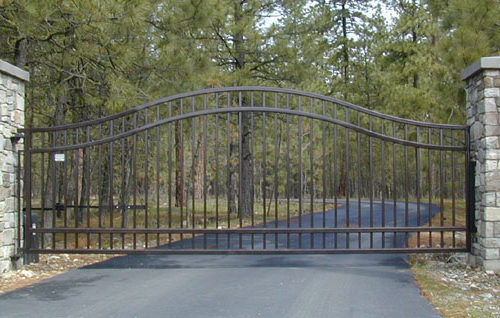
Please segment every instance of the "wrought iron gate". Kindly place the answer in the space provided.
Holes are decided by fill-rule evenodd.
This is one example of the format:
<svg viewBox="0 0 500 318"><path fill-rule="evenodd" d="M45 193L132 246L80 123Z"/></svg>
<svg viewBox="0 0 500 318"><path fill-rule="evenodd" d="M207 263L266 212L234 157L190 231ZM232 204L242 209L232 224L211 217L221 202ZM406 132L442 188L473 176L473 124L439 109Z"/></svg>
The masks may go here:
<svg viewBox="0 0 500 318"><path fill-rule="evenodd" d="M469 229L469 163L467 126L426 123L386 115L329 97L294 90L262 87L228 87L185 93L162 99L107 117L55 127L26 129L24 159L24 205L27 225L37 216L38 226L25 228L26 253L342 253L464 251L470 248ZM29 238L35 233L40 238L35 246Z"/></svg>

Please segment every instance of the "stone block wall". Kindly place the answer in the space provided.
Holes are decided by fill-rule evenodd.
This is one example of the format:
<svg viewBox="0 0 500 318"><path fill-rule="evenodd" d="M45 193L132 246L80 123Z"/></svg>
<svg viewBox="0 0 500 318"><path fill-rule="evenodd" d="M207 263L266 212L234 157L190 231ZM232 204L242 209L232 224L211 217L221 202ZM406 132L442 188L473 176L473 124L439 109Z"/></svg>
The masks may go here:
<svg viewBox="0 0 500 318"><path fill-rule="evenodd" d="M494 270L500 273L500 57L484 57L462 72L462 79L466 81L467 103L466 107L467 117L467 124L470 125L471 157L476 163L475 178L475 219L477 232L473 237L470 261L471 265L479 265L488 270Z"/></svg>
<svg viewBox="0 0 500 318"><path fill-rule="evenodd" d="M17 181L18 151L22 149L22 139L18 140L14 138L18 133L18 129L24 128L24 110L25 82L29 80L29 74L26 72L10 64L0 60L0 273L7 271L16 266L16 261L20 262L12 257L17 253L18 243L18 218L19 214L17 200Z"/></svg>

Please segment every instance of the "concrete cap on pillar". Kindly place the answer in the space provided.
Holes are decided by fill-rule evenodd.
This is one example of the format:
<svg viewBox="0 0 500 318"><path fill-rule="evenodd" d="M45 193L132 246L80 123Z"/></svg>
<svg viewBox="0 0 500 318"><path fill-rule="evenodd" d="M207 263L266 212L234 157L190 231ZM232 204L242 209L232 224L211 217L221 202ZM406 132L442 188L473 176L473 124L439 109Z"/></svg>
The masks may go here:
<svg viewBox="0 0 500 318"><path fill-rule="evenodd" d="M486 69L500 69L500 56L493 56L489 57L483 57L478 60L474 63L465 69L461 74L461 80L466 80L470 77L474 75L481 70Z"/></svg>
<svg viewBox="0 0 500 318"><path fill-rule="evenodd" d="M29 72L22 70L22 69L2 60L0 60L0 72L8 74L23 81L29 81Z"/></svg>

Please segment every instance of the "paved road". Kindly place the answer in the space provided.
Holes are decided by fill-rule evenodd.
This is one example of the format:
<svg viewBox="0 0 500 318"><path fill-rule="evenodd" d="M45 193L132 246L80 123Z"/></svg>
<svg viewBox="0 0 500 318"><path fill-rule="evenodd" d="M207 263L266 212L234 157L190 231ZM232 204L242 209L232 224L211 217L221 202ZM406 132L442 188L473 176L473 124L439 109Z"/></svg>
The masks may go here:
<svg viewBox="0 0 500 318"><path fill-rule="evenodd" d="M312 235L308 233L298 234L266 234L230 234L208 234L204 236L198 236L193 239L186 239L172 243L168 248L177 249L194 248L192 249L217 248L223 249L228 248L238 249L271 250L277 248L282 249L286 248L297 249L305 248L324 249L351 249L362 248L366 249L397 248L403 248L409 234L401 232L397 233L382 233L352 233L348 234L342 233L335 234L331 233L316 233ZM395 210L393 202L386 202L383 209L381 202L375 202L351 200L349 204L349 213L347 213L347 203L343 199L337 211L331 210L325 213L303 214L301 218L297 217L292 217L289 222L285 221L278 221L277 228L297 228L301 227L312 228L335 227L343 228L348 227L360 227L407 226L414 227L426 224L430 218L439 212L439 207L435 205L420 204L419 210L416 203L408 203L408 207L404 202L398 202ZM276 227L276 222L268 221L266 226L271 228ZM185 234L185 238L191 236Z"/></svg>
<svg viewBox="0 0 500 318"><path fill-rule="evenodd" d="M0 315L7 317L439 317L428 302L421 297L408 268L405 255L394 254L348 255L158 255L122 257L67 273L45 281L37 285L0 296ZM362 206L362 215L366 214L367 207ZM273 246L273 234L269 241L268 245ZM375 212L380 211L380 206L376 203ZM311 243L305 238L304 244ZM244 244L250 244L246 238Z"/></svg>

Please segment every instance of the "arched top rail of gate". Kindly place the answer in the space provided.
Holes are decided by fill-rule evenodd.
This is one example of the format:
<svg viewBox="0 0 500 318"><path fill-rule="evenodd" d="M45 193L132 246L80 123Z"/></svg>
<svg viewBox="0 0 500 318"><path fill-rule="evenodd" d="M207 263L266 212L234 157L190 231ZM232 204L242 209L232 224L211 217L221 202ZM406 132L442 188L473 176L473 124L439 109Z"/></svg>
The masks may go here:
<svg viewBox="0 0 500 318"><path fill-rule="evenodd" d="M464 125L438 124L406 119L380 113L342 100L318 94L291 89L253 86L206 89L174 95L143 104L131 109L97 119L50 127L24 129L35 140L30 151L37 152L50 152L70 150L111 142L158 126L193 117L242 112L271 113L300 116L327 122L344 127L368 136L403 145L421 148L462 151L467 149L468 126ZM423 139L423 135L429 136Z"/></svg>

